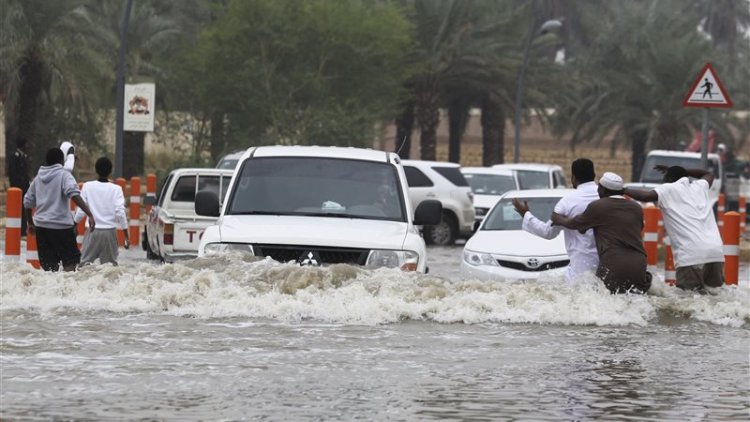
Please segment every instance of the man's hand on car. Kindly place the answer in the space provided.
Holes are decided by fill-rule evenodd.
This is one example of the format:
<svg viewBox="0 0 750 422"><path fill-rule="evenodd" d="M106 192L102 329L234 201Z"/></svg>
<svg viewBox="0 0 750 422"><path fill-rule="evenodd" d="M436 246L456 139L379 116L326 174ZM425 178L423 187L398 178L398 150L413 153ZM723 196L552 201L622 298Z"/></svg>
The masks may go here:
<svg viewBox="0 0 750 422"><path fill-rule="evenodd" d="M512 203L515 209L515 211L523 217L525 213L529 211L528 203L526 201L522 202L516 198L512 198Z"/></svg>

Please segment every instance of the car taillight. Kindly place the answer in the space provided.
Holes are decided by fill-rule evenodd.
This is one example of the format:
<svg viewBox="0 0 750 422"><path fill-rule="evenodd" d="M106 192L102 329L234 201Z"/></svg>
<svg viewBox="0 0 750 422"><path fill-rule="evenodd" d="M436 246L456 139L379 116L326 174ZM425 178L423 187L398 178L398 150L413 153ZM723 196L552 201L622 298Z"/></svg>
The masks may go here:
<svg viewBox="0 0 750 422"><path fill-rule="evenodd" d="M172 224L164 224L164 228L163 243L166 245L172 245L173 243L173 235L174 225Z"/></svg>

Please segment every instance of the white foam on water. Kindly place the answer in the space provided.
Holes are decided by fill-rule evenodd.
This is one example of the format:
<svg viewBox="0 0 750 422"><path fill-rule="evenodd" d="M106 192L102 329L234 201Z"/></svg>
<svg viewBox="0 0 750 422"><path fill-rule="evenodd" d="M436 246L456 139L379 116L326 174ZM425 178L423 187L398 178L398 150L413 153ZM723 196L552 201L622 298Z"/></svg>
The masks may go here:
<svg viewBox="0 0 750 422"><path fill-rule="evenodd" d="M86 267L76 273L48 273L20 264L3 264L0 282L0 311L23 310L53 314L72 311L90 312L154 313L202 318L229 317L266 318L290 322L309 320L347 324L375 325L410 320L471 324L493 322L575 325L646 325L657 321L659 313L666 312L698 321L730 326L750 324L750 289L730 286L715 290L714 295L703 296L671 287L656 278L649 295L611 295L594 276L586 277L572 285L556 279L509 283L504 281L450 280L433 276L385 269L370 270L344 265L319 268L277 263L271 260L244 261L235 257L219 257L166 265L135 263L116 267L108 265Z"/></svg>

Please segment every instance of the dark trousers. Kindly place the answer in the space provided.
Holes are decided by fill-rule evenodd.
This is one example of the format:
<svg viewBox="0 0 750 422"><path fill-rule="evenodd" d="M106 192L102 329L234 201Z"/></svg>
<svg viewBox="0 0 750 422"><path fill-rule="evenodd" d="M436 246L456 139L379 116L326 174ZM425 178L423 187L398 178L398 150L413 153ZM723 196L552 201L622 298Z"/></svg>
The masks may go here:
<svg viewBox="0 0 750 422"><path fill-rule="evenodd" d="M64 229L55 229L39 227L37 226L36 231L38 255L41 267L46 271L58 271L61 262L64 267L77 266L80 262L81 254L77 247L76 238L75 226Z"/></svg>

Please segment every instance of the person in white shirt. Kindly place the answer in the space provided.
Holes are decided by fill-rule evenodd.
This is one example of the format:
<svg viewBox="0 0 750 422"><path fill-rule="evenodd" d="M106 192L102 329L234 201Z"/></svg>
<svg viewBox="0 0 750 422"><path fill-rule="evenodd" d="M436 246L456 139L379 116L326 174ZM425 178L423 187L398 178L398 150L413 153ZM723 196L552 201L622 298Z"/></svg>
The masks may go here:
<svg viewBox="0 0 750 422"><path fill-rule="evenodd" d="M81 191L81 196L87 203L97 223L95 232L87 229L84 237L82 247L81 265L91 264L98 258L102 264L109 263L117 265L118 252L117 235L117 229L124 229L125 243L125 248L129 248L129 242L124 197L121 187L109 181L108 178L112 170L112 163L107 157L102 157L97 160L95 167L98 176L98 180L85 183ZM76 211L75 218L76 223L80 222L84 216L80 208Z"/></svg>
<svg viewBox="0 0 750 422"><path fill-rule="evenodd" d="M705 287L719 287L724 284L723 269L724 263L723 244L714 215L708 191L714 180L713 172L702 169L686 169L679 166L668 167L663 165L658 165L653 168L664 173L663 184L650 191L629 188L625 190L625 194L639 201L656 203L662 212L666 232L669 236L673 251L676 270L676 286L682 289L698 291L705 294ZM698 179L691 182L690 178Z"/></svg>
<svg viewBox="0 0 750 422"><path fill-rule="evenodd" d="M526 202L522 203L518 199L513 199L514 208L523 218L522 229L537 236L547 239L553 239L563 230L566 249L570 259L570 263L566 270L565 276L567 281L571 281L585 272L595 272L598 266L599 258L592 228L583 233L555 225L549 220L542 221L530 213ZM582 213L590 203L599 199L595 177L594 165L592 161L584 158L574 160L571 167L572 175L571 181L575 191L563 196L553 209L555 213L572 218Z"/></svg>

